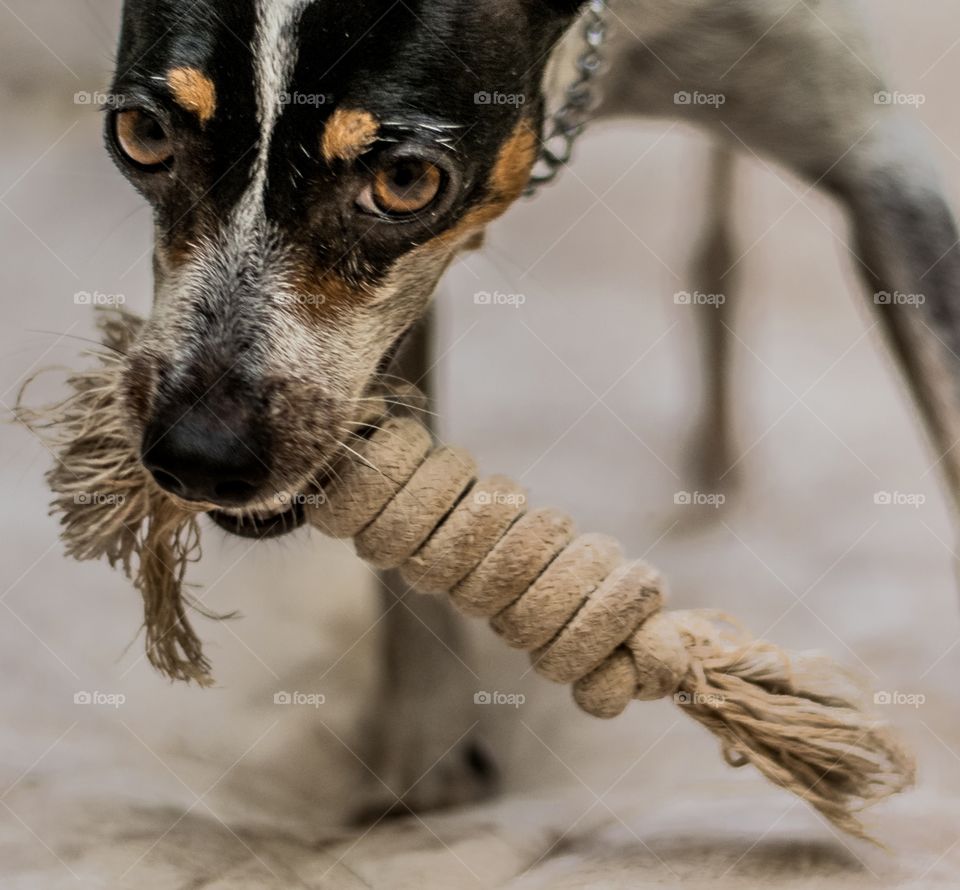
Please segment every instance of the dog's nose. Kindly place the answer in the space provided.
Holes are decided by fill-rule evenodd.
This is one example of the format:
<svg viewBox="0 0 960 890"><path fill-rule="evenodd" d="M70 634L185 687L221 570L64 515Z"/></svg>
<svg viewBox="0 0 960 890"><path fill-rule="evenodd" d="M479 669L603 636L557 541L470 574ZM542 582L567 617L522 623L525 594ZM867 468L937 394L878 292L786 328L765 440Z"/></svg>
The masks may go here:
<svg viewBox="0 0 960 890"><path fill-rule="evenodd" d="M267 450L259 443L252 418L232 416L225 419L201 406L193 408L171 423L155 420L148 427L143 438L142 463L162 488L186 500L205 502L227 507L242 506L256 499L270 475Z"/></svg>

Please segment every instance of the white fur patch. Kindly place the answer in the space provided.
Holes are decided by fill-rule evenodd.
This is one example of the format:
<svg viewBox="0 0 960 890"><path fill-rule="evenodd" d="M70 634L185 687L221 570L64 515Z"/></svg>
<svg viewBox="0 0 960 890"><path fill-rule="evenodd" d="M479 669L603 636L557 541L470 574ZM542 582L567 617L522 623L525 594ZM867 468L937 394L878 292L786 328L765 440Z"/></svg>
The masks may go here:
<svg viewBox="0 0 960 890"><path fill-rule="evenodd" d="M260 140L251 184L240 205L238 222L245 228L254 223L262 211L266 184L268 164L276 124L281 114L283 97L287 90L298 56L296 33L298 24L304 11L314 0L256 0L257 18L253 47Z"/></svg>

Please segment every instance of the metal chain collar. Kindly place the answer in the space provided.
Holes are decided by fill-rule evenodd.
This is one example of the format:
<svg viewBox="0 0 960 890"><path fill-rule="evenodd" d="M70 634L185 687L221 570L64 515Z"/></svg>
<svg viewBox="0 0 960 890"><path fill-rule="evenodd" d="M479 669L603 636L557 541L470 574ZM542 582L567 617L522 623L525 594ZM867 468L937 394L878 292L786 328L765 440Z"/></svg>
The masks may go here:
<svg viewBox="0 0 960 890"><path fill-rule="evenodd" d="M539 157L525 192L528 197L534 195L541 186L551 183L557 176L562 168L570 162L574 145L589 121L596 97L595 82L602 65L601 50L606 39L605 0L589 0L580 23L581 33L585 46L576 63L577 74L575 80L566 89L564 102L545 124Z"/></svg>

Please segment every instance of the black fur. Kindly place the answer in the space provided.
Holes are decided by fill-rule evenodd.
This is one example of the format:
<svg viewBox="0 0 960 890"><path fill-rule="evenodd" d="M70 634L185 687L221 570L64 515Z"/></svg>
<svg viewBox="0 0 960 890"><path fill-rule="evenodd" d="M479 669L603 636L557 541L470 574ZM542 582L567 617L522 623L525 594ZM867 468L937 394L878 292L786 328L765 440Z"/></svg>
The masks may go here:
<svg viewBox="0 0 960 890"><path fill-rule="evenodd" d="M277 126L269 167L268 218L316 256L317 265L375 285L400 254L446 230L486 196L486 182L500 150L524 114L539 124L542 108L540 84L550 49L580 4L537 0L427 0L397 4L390 0L317 0L305 10L298 28L299 58L289 93L302 97L325 97L320 104L288 104ZM177 161L168 175L143 174L120 159L108 122L107 141L122 168L156 209L161 244L184 243L217 226L248 187L259 133L254 85L255 6L251 0L200 0L187 7L171 0L127 0L113 91L130 107L141 105L159 116L177 136ZM356 212L353 199L359 183L382 151L395 150L398 142L383 142L355 170L324 164L319 149L323 125L337 107L365 108L382 120L410 123L389 136L402 144L427 143L450 170L456 193L436 211L407 224L380 224ZM211 76L217 89L218 113L205 129L172 102L163 79L170 68L193 66ZM517 104L482 104L477 94L523 97ZM436 146L433 132L416 124L442 125L450 142Z"/></svg>

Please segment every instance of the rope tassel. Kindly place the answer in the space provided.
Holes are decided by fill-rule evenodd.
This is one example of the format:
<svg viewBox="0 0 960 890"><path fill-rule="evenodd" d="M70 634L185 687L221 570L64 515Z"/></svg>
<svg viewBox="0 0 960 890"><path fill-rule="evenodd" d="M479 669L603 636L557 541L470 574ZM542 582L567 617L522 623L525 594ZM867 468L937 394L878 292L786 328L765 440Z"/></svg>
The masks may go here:
<svg viewBox="0 0 960 890"><path fill-rule="evenodd" d="M529 509L520 486L501 475L479 479L471 456L460 449L435 446L428 431L412 416L386 416L386 406L363 419L351 451L321 481L322 497L307 498L309 522L329 536L354 540L358 555L380 569L397 569L412 587L425 594L448 595L461 613L484 618L508 645L529 652L536 671L552 681L572 685L576 704L595 717L613 718L633 700L670 699L718 738L730 765L752 764L772 782L803 798L843 831L866 838L858 813L865 806L912 784L913 760L887 727L864 709L862 691L852 676L824 657L787 652L770 643L754 639L732 618L713 611L664 611L661 577L646 563L626 560L616 540L600 535L576 535L571 518L553 509ZM137 318L113 315L104 328L107 341L116 351L101 357L101 367L69 378L75 394L62 404L38 413L21 410L21 419L45 433L60 460L49 476L69 553L78 558L106 557L134 579L145 600L148 654L154 666L172 678L210 683L209 667L184 611L181 592L186 563L200 554L195 515L162 495L125 439L126 421L119 398L124 352L140 327ZM97 510L77 503L76 492L99 491ZM111 506L102 496L109 489L124 496Z"/></svg>

